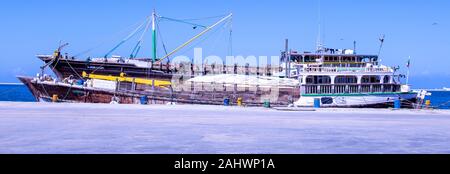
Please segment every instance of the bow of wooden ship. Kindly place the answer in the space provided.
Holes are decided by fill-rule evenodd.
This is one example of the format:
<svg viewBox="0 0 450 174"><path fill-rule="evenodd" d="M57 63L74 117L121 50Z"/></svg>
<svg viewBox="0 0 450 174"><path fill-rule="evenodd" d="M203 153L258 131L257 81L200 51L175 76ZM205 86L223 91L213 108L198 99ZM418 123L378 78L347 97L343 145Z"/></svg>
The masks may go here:
<svg viewBox="0 0 450 174"><path fill-rule="evenodd" d="M207 83L195 81L195 78L182 82L174 83L167 81L131 78L133 81L127 81L123 79L125 77L112 77L118 80L112 81L98 79L90 79L86 81L80 80L75 80L64 82L57 81L48 76L42 78L18 77L32 92L37 101L48 102L64 102L87 103L109 103L132 104L194 104L221 105L225 104L234 105L257 106L265 106L269 101L271 106L286 106L292 104L295 99L299 98L299 87L294 83L289 82L283 86L271 84L259 85L254 85L247 82L241 83ZM273 83L273 79L269 79L270 83ZM227 101L230 103L223 103ZM230 78L236 78L235 76Z"/></svg>

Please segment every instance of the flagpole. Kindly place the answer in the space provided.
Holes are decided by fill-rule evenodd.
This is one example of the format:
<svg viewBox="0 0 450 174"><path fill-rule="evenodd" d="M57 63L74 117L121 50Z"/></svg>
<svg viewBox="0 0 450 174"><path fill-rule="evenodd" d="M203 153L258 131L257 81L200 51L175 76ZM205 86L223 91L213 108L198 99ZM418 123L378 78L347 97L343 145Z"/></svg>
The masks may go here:
<svg viewBox="0 0 450 174"><path fill-rule="evenodd" d="M406 85L409 85L409 81L410 71L410 63L411 57L410 55L408 61L407 65L408 71L407 69L407 74Z"/></svg>

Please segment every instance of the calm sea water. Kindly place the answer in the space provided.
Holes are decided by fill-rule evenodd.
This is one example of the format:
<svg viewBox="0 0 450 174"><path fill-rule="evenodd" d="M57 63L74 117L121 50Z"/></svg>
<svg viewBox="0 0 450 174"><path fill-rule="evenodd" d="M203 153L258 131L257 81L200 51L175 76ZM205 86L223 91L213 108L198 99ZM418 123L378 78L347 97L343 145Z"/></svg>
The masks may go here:
<svg viewBox="0 0 450 174"><path fill-rule="evenodd" d="M431 91L432 95L426 97L426 100L431 100L431 105L434 106L435 106L441 109L450 109L450 91Z"/></svg>
<svg viewBox="0 0 450 174"><path fill-rule="evenodd" d="M0 101L4 101L23 102L34 102L36 101L32 94L31 93L25 85L0 85Z"/></svg>
<svg viewBox="0 0 450 174"><path fill-rule="evenodd" d="M0 85L0 101L26 102L35 102L35 99L25 85ZM432 104L432 106L436 106L441 109L450 109L450 91L434 91L436 92L431 92L432 94L431 96L427 96L426 100L431 100Z"/></svg>

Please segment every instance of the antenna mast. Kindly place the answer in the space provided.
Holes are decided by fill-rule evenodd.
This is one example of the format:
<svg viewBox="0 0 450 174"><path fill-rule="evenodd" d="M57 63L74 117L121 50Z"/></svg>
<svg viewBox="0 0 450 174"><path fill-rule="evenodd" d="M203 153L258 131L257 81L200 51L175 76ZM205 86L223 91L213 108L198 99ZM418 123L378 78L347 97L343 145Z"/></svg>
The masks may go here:
<svg viewBox="0 0 450 174"><path fill-rule="evenodd" d="M316 43L316 47L317 51L321 50L323 46L322 37L322 28L321 24L322 25L321 8L321 0L319 0L318 3L318 35Z"/></svg>

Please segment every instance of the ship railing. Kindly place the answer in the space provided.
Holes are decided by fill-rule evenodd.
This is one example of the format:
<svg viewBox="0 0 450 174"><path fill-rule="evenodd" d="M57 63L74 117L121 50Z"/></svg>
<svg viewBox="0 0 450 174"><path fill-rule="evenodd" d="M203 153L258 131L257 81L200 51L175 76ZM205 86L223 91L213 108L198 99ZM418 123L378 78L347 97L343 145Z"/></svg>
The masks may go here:
<svg viewBox="0 0 450 174"><path fill-rule="evenodd" d="M340 67L311 67L307 68L304 68L300 69L300 72L306 72L333 73L345 72L356 73L371 73L375 72L386 73L391 73L394 71L390 68L358 68Z"/></svg>
<svg viewBox="0 0 450 174"><path fill-rule="evenodd" d="M393 92L397 92L401 89L400 88L398 84L379 84L375 83L377 84L333 84L335 85L329 84L316 84L302 85L301 88L301 93L304 94L342 94L363 93L374 93Z"/></svg>

